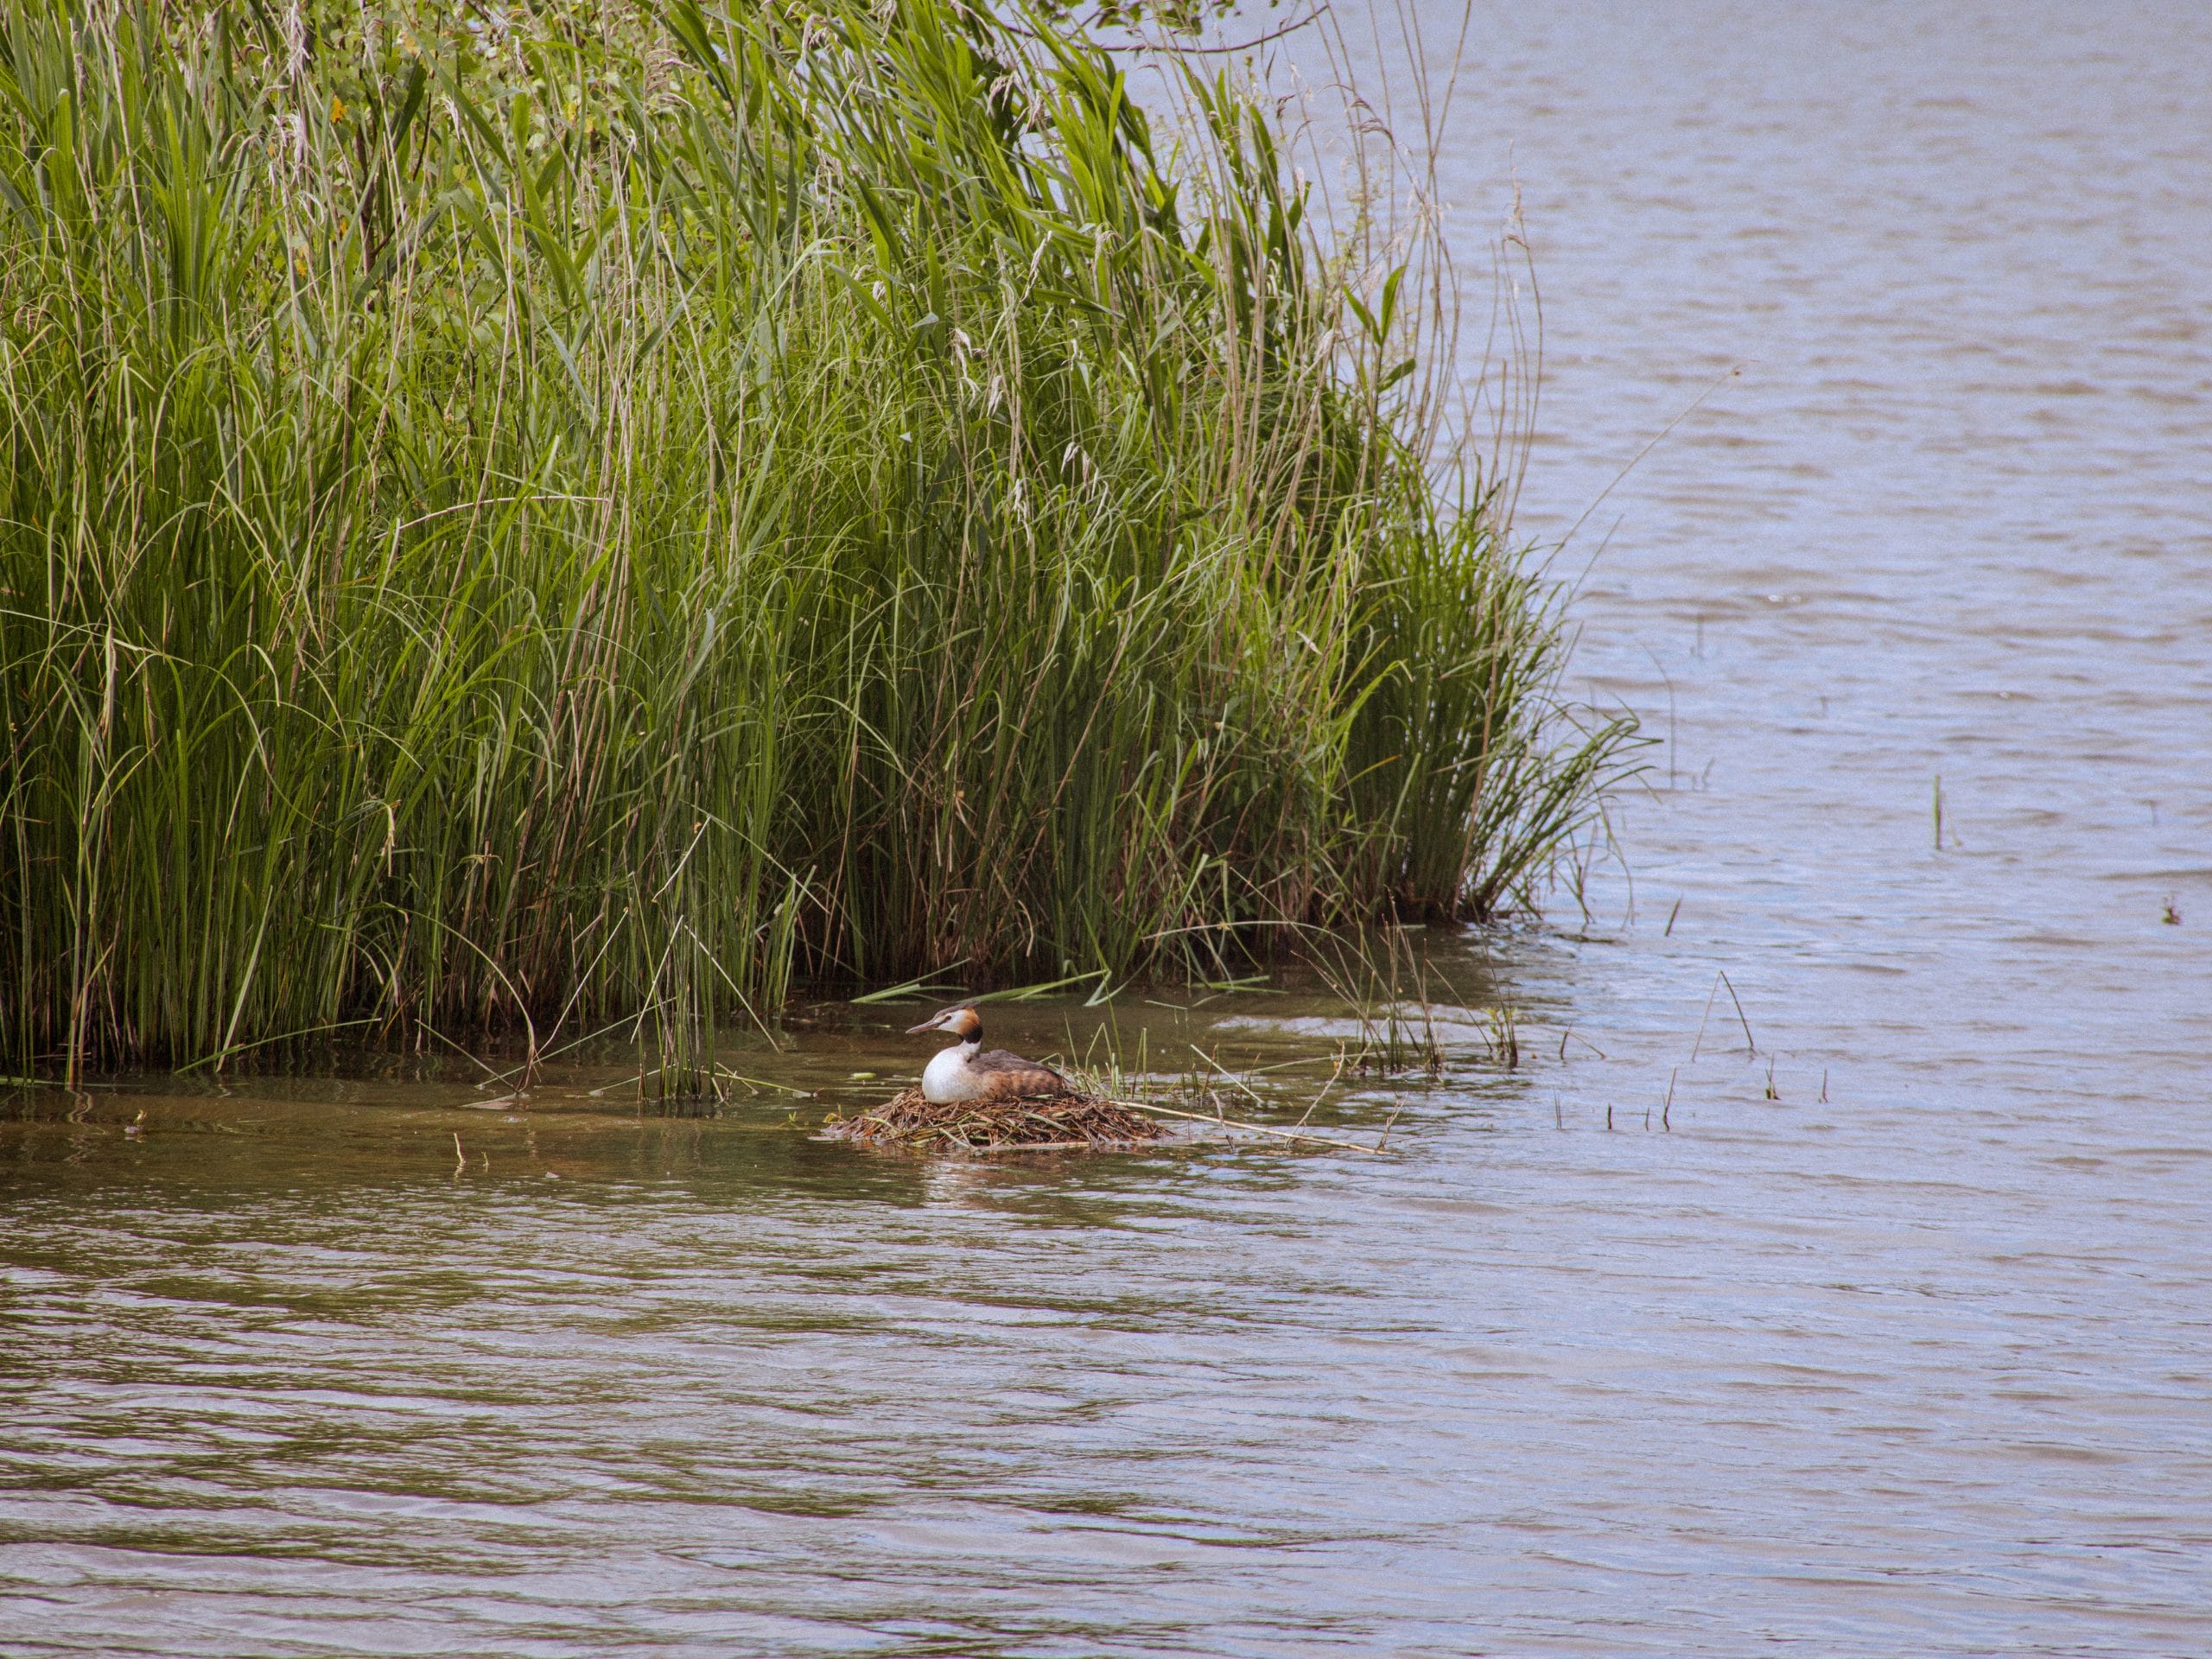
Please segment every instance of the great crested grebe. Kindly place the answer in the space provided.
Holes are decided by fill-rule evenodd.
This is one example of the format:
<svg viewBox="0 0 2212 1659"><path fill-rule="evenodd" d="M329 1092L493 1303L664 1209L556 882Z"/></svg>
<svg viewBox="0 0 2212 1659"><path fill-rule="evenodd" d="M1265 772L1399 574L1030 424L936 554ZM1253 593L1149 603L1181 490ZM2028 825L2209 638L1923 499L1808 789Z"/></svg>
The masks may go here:
<svg viewBox="0 0 2212 1659"><path fill-rule="evenodd" d="M944 1009L909 1030L909 1034L945 1031L962 1040L938 1052L924 1071L920 1086L925 1097L933 1103L1058 1097L1071 1092L1065 1080L1053 1069L1003 1050L982 1051L982 1024L974 1007L960 1005Z"/></svg>

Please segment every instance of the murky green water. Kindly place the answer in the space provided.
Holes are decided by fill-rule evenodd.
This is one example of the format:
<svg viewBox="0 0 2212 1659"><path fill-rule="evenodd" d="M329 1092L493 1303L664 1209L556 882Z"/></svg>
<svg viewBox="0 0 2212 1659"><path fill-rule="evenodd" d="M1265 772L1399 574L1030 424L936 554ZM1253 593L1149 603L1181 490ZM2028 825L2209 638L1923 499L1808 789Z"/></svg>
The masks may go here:
<svg viewBox="0 0 2212 1659"><path fill-rule="evenodd" d="M498 1651L999 1651L1209 1643L1224 1614L1287 1570L1319 1587L1385 1540L1434 1550L1433 1527L1377 1493L1348 1533L1334 1479L1300 1480L1292 1465L1387 1471L1409 1443L1403 1382L1374 1362L1421 1334L1430 1274L1390 1233L1434 1214L1484 1216L1421 1152L1389 1160L1290 1156L1210 1142L1133 1157L911 1160L810 1138L824 1106L880 1096L925 1052L894 1009L855 1029L804 1030L789 1052L732 1050L733 1065L815 1095L678 1120L590 1096L618 1067L558 1073L522 1101L451 1080L253 1084L181 1096L163 1080L19 1104L5 1134L8 1480L0 1504L9 1629L40 1649ZM1181 1016L1159 1007L1116 1010L1126 1051L1141 1015L1154 1052L1193 1041L1281 1098L1329 1077L1324 1002L1246 995ZM1314 1122L1371 1139L1396 1114L1458 1137L1490 1135L1522 1084L1462 1058L1438 1082L1340 1085ZM1062 1007L993 1011L994 1039L1084 1052L1100 1014ZM1302 1209L1324 1192L1383 1230L1362 1245ZM1250 1612L1253 1632L1309 1626L1312 1611ZM1357 1630L1399 1596L1392 1591L1328 1621Z"/></svg>
<svg viewBox="0 0 2212 1659"><path fill-rule="evenodd" d="M1474 267L1517 178L1543 275L1553 382L1523 517L1561 531L1656 430L1733 365L1734 376L1607 500L1624 519L1588 582L1584 669L1669 741L1619 823L1635 884L1597 870L1591 921L1497 944L1498 989L1523 1008L1522 1069L1501 1071L1475 1024L1452 1028L1442 1078L1360 1082L1316 1116L1371 1135L1400 1110L1394 1160L1211 1145L1126 1157L922 1163L812 1141L771 1093L706 1121L639 1116L609 1066L554 1077L520 1108L456 1079L101 1091L83 1112L42 1096L0 1125L0 1641L8 1654L1635 1654L2196 1655L2212 1649L2212 529L2202 480L2212 390L2207 15L2163 5L1830 9L1707 4L1479 12L1445 178ZM1126 1000L1115 1016L1162 1062L1198 1040L1300 1109L1337 1033L1320 1004L1245 995L1184 1015ZM923 1057L891 1011L730 1063L808 1091L887 1087ZM1011 1013L995 1039L1065 1049L1097 1015L1060 1006ZM1937 772L1951 832L1930 844Z"/></svg>

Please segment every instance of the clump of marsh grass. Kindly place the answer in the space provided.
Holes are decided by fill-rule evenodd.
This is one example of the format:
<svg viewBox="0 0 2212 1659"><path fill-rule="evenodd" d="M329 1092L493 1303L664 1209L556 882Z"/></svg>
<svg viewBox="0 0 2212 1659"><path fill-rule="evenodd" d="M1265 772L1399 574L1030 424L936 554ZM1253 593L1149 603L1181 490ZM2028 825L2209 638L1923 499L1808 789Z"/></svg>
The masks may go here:
<svg viewBox="0 0 2212 1659"><path fill-rule="evenodd" d="M1529 893L1586 815L1624 728L1561 725L1557 597L1516 557L1497 480L1436 444L1426 413L1443 312L1401 283L1420 249L1319 226L1282 160L1272 114L1227 80L1186 76L1172 148L1129 96L1121 65L1071 26L1026 12L1014 27L945 0L664 11L560 1L491 14L391 0L193 6L0 0L0 1018L11 1064L226 1060L328 1031L413 1046L503 1029L537 1056L587 1029L640 1039L678 1092L710 1075L713 1022L766 1017L795 980L884 983L958 963L979 979L1234 966L1305 925L1484 914Z"/></svg>

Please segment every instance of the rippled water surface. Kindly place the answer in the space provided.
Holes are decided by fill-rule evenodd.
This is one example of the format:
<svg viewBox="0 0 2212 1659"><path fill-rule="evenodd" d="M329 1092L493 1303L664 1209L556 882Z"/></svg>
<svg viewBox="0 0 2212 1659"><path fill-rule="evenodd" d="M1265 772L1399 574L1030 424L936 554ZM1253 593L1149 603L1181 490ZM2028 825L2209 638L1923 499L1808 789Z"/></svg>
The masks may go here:
<svg viewBox="0 0 2212 1659"><path fill-rule="evenodd" d="M1633 880L1597 872L1587 925L1446 951L1455 985L1522 1007L1522 1067L1505 1074L1464 1025L1440 1082L1355 1087L1323 1116L1372 1132L1402 1108L1392 1160L1213 1146L1131 1158L932 1165L810 1141L768 1095L710 1122L636 1117L609 1072L563 1074L530 1100L409 1078L218 1091L140 1083L0 1125L0 1642L8 1654L1702 1654L2196 1655L2212 1650L2212 13L2183 5L1681 5L1478 9L1444 181L1475 260L1519 182L1544 286L1550 380L1523 519L1560 534L1653 435L1719 383L1584 526L1583 673L1666 741L1617 819ZM1242 995L1184 1014L1125 1005L1160 1056L1194 1040L1242 1065L1313 1057L1344 1028L1317 1001ZM866 1090L915 1055L887 1012L747 1062L792 1088ZM1097 1014L1028 1007L1002 1033L1035 1048L1081 1041Z"/></svg>

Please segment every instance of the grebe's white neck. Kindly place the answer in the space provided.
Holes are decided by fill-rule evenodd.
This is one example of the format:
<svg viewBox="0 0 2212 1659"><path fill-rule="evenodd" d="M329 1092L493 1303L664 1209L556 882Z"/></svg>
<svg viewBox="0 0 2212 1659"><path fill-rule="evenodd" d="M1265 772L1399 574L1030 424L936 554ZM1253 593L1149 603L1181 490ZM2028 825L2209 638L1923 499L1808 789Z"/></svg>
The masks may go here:
<svg viewBox="0 0 2212 1659"><path fill-rule="evenodd" d="M979 1033L940 1050L930 1061L922 1074L921 1089L925 1099L941 1104L975 1097L982 1092L982 1076L973 1065L982 1050Z"/></svg>

